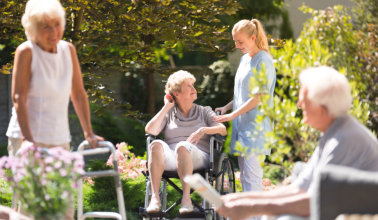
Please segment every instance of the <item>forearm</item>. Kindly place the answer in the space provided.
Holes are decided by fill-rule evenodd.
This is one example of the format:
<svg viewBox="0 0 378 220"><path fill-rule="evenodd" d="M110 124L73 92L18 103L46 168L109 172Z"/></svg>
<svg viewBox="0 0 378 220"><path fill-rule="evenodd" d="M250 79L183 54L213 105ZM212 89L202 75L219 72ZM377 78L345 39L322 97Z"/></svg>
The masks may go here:
<svg viewBox="0 0 378 220"><path fill-rule="evenodd" d="M247 100L247 102L246 102L232 113L234 116L234 118L238 117L238 116L243 114L257 107L260 101L259 96L260 95L257 95Z"/></svg>
<svg viewBox="0 0 378 220"><path fill-rule="evenodd" d="M93 134L91 123L90 111L88 99L86 95L86 93L82 94L77 97L72 97L72 99L71 99L75 110L80 122L85 138L86 137Z"/></svg>
<svg viewBox="0 0 378 220"><path fill-rule="evenodd" d="M238 197L233 200L224 201L224 206L219 210L223 215L231 217L231 219L245 219L252 216L269 215L275 216L277 215L288 214L302 216L309 216L309 196L305 193L300 193L295 195L285 197L275 198L262 198L264 197L256 198L248 198Z"/></svg>
<svg viewBox="0 0 378 220"><path fill-rule="evenodd" d="M226 111L228 111L232 109L233 107L233 101L230 102L226 105L225 106Z"/></svg>
<svg viewBox="0 0 378 220"><path fill-rule="evenodd" d="M26 104L26 100L21 101L20 99L14 99L13 103L17 114L17 118L20 128L22 135L22 139L32 142L34 142L34 140L32 136L30 127L28 114Z"/></svg>
<svg viewBox="0 0 378 220"><path fill-rule="evenodd" d="M224 136L227 135L227 131L225 126L222 124L218 124L220 125L209 127L203 127L201 128L203 133L210 135L219 134Z"/></svg>
<svg viewBox="0 0 378 220"><path fill-rule="evenodd" d="M162 109L148 122L145 128L145 132L148 134L154 135L158 135L160 133L161 129L161 125L163 122L165 116L168 112L170 108L166 105L164 105Z"/></svg>
<svg viewBox="0 0 378 220"><path fill-rule="evenodd" d="M266 206L263 214L272 215L278 215L287 214L301 216L309 216L310 214L310 198L308 194L306 193L301 193L299 194L290 196L282 198L272 199L266 200L267 205Z"/></svg>
<svg viewBox="0 0 378 220"><path fill-rule="evenodd" d="M239 193L233 194L236 197L241 198L260 199L280 198L288 197L299 194L304 192L304 191L296 187L289 185L288 186L284 186L268 191L252 191Z"/></svg>

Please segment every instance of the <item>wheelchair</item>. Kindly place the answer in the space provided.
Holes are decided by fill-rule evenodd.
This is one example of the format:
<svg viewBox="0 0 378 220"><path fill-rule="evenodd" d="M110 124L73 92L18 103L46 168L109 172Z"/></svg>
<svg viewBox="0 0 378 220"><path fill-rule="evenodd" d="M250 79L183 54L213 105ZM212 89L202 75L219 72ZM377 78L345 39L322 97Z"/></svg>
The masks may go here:
<svg viewBox="0 0 378 220"><path fill-rule="evenodd" d="M194 170L193 173L200 173L209 183L212 186L222 195L235 192L235 179L233 165L231 159L226 154L222 152L225 137L218 135L213 135L210 139L210 163L209 168L205 168ZM145 201L144 206L139 208L139 215L145 219L167 219L172 218L174 208L181 204L181 197L169 207L167 207L167 188L168 184L174 188L178 192L182 195L182 191L171 179L179 179L177 171L164 171L161 179L159 195L161 200L161 211L157 213L147 213L146 210L151 199L152 191L150 178L148 170L144 174L146 177ZM202 206L191 199L194 207L194 211L190 213L180 214L176 215L175 219L190 218L208 219L219 220L224 218L216 213L212 205L202 199ZM147 159L149 154L149 146L152 141L158 139L156 136L146 134L147 139L146 149L147 147ZM194 193L192 189L190 193Z"/></svg>

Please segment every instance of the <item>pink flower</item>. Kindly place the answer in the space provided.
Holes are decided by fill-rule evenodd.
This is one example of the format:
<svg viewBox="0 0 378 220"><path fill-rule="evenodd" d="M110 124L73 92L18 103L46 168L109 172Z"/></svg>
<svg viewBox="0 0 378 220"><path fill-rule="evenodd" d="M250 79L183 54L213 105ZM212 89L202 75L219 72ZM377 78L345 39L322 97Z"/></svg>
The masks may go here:
<svg viewBox="0 0 378 220"><path fill-rule="evenodd" d="M51 156L47 156L44 160L45 163L48 164L52 163L54 160L55 159Z"/></svg>
<svg viewBox="0 0 378 220"><path fill-rule="evenodd" d="M134 179L138 177L138 173L134 172L133 172L129 175L131 178L135 178Z"/></svg>
<svg viewBox="0 0 378 220"><path fill-rule="evenodd" d="M234 173L235 175L235 179L238 181L240 181L240 171L238 171Z"/></svg>
<svg viewBox="0 0 378 220"><path fill-rule="evenodd" d="M36 158L41 158L42 156L43 155L39 152L36 152L35 155Z"/></svg>
<svg viewBox="0 0 378 220"><path fill-rule="evenodd" d="M42 179L41 181L41 185L44 186L45 186L47 182L46 179Z"/></svg>
<svg viewBox="0 0 378 220"><path fill-rule="evenodd" d="M62 162L61 161L57 161L54 165L54 168L58 169L62 167Z"/></svg>
<svg viewBox="0 0 378 220"><path fill-rule="evenodd" d="M78 188L79 186L77 182L73 182L71 186L73 188Z"/></svg>
<svg viewBox="0 0 378 220"><path fill-rule="evenodd" d="M262 181L262 185L265 186L271 186L272 184L270 180L266 178L265 177Z"/></svg>
<svg viewBox="0 0 378 220"><path fill-rule="evenodd" d="M86 182L90 184L91 185L95 184L94 183L93 179L89 177L85 177L83 180L85 181L83 182Z"/></svg>
<svg viewBox="0 0 378 220"><path fill-rule="evenodd" d="M62 177L63 177L67 176L67 171L64 169L60 169L59 172Z"/></svg>
<svg viewBox="0 0 378 220"><path fill-rule="evenodd" d="M74 169L74 173L76 173L80 175L83 175L85 172L83 168L77 167L75 168Z"/></svg>
<svg viewBox="0 0 378 220"><path fill-rule="evenodd" d="M69 193L66 191L64 191L61 196L62 199L64 199L68 197Z"/></svg>
<svg viewBox="0 0 378 220"><path fill-rule="evenodd" d="M118 161L118 169L123 179L132 178L136 178L140 175L142 174L142 170L144 170L146 166L145 161L140 159L140 158L135 157L135 155L129 151L128 147L132 148L129 146L124 142L121 143L117 144L116 145L116 152L115 150L116 157ZM110 156L106 164L110 166L113 166L113 155L110 155Z"/></svg>
<svg viewBox="0 0 378 220"><path fill-rule="evenodd" d="M46 172L49 173L47 172L52 172L53 170L53 168L51 166L47 166L45 169Z"/></svg>

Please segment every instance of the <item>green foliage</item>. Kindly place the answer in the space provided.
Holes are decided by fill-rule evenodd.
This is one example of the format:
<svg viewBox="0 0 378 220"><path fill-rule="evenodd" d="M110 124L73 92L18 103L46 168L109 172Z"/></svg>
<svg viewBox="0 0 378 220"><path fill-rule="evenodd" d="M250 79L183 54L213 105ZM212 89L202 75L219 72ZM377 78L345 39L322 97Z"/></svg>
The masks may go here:
<svg viewBox="0 0 378 220"><path fill-rule="evenodd" d="M378 58L376 50L377 41L378 19L371 16L377 13L377 5L372 1L364 1L356 0L357 5L352 10L358 20L354 24L347 10L340 6L335 6L326 10L314 10L310 8L303 7L302 10L306 13L310 13L313 17L313 19L308 20L305 25L300 38L305 39L319 39L321 46L328 49L330 54L328 64L338 69L345 69L345 74L350 81L353 81L358 92L354 96L358 99L360 104L369 109L367 113L369 117L368 121L358 118L376 133L378 128L378 119L376 99L378 95L377 85L378 81L378 71L376 67L378 64ZM364 14L362 10L367 12Z"/></svg>
<svg viewBox="0 0 378 220"><path fill-rule="evenodd" d="M371 92L366 92L366 88L371 88L373 82L369 81L373 75L361 72L361 68L364 64L361 59L355 59L361 55L358 46L358 32L353 25L350 18L340 6L336 6L332 9L328 9L324 11L317 11L307 8L303 8L303 11L312 13L313 17L306 22L301 35L295 42L287 41L283 48L276 49L272 49L273 57L278 61L275 63L277 71L277 81L275 89L274 108L270 108L264 101L260 107L263 114L271 119L274 123L274 131L267 134L268 146L272 148L272 154L268 157L268 161L275 163L286 169L290 169L295 161L307 161L311 155L316 145L320 132L302 123L301 122L301 111L296 105L299 89L298 75L303 69L314 66L326 65L332 66L346 75L351 84L353 99L353 103L350 112L353 115L363 124L367 124L371 118L369 115L371 108L365 98Z"/></svg>
<svg viewBox="0 0 378 220"><path fill-rule="evenodd" d="M0 157L4 156L8 156L7 143L3 143L5 144L0 144Z"/></svg>
<svg viewBox="0 0 378 220"><path fill-rule="evenodd" d="M268 178L271 182L272 184L276 185L284 180L288 175L288 174L287 170L282 169L281 167L276 165L271 164L263 167L264 172L263 173L263 178Z"/></svg>
<svg viewBox="0 0 378 220"><path fill-rule="evenodd" d="M105 177L101 178L94 178L94 184L90 188L87 183L84 192L84 205L85 203L84 211L98 211L102 210L111 211L117 211L118 207L116 193L114 183L114 178L110 177ZM138 214L139 207L144 207L145 189L145 177L141 175L135 179L130 178L123 180L121 178L123 190L127 215L128 218L135 219L139 219ZM178 200L181 196L173 187L169 186L167 188L168 195L167 200L168 206L170 206ZM90 171L109 169L103 161L95 160L90 162L88 166ZM197 194L192 195L192 199L199 202L203 199ZM181 188L180 180L176 179L171 180ZM172 212L178 214L178 207Z"/></svg>
<svg viewBox="0 0 378 220"><path fill-rule="evenodd" d="M271 118L274 124L274 130L268 133L267 137L269 145L272 149L272 153L269 157L270 161L283 166L289 168L293 162L298 160L307 161L311 155L318 137L319 133L308 126L301 123L301 113L296 104L298 95L299 87L298 75L304 68L326 64L330 56L327 49L321 47L320 43L315 39L298 39L295 44L291 40L287 41L284 47L278 50L272 49L272 54L277 60L276 66L277 72L277 78L275 90L275 96L273 100L274 104L274 108L269 107L266 102L259 107L262 114Z"/></svg>
<svg viewBox="0 0 378 220"><path fill-rule="evenodd" d="M118 207L117 198L114 181L114 177L103 177L101 178L94 178L94 184L90 187L86 183L86 191L84 191L84 212L89 211L113 211L118 212ZM131 219L137 219L135 216L138 211L138 207L143 204L144 198L144 190L145 180L143 176L141 176L135 179L131 179L121 180L122 184L123 192L124 199L127 212L128 218L131 217ZM89 162L88 166L88 170L93 171L100 170L113 169L110 167L106 166L105 162L100 160L94 160Z"/></svg>
<svg viewBox="0 0 378 220"><path fill-rule="evenodd" d="M67 23L64 38L74 43L78 51L88 94L93 102L99 102L108 107L116 101L99 83L97 79L110 76L112 72L135 72L145 80L145 101L151 105L148 109L149 113L154 113L154 91L153 87L154 79L153 74L165 74L172 71L166 65L161 64L162 52L171 55L181 53L182 49L221 53L228 49L222 42L229 39L228 26L221 23L218 16L234 14L240 8L236 0L183 1L161 0L140 0L136 1L102 0L89 1L85 0L69 1L61 1L66 10ZM20 20L24 11L25 0L0 2L1 25L0 30L2 37L0 44L11 41L16 43L10 45L12 52L18 44L25 40ZM10 62L11 54L5 54L9 56L1 66Z"/></svg>
<svg viewBox="0 0 378 220"><path fill-rule="evenodd" d="M5 179L0 178L0 193L1 191L0 198L0 204L10 207L11 206L12 198L12 190L10 186L5 180Z"/></svg>
<svg viewBox="0 0 378 220"><path fill-rule="evenodd" d="M199 100L195 103L206 106L210 104L213 108L225 105L225 100L232 100L233 94L233 81L234 75L231 70L231 66L229 62L224 60L218 60L210 65L209 67L212 71L208 74L204 75L204 77L200 85L198 90L200 94Z"/></svg>
<svg viewBox="0 0 378 220"><path fill-rule="evenodd" d="M255 18L261 21L264 25L265 30L269 33L279 30L281 35L288 39L293 37L293 31L290 25L287 11L285 7L284 0L268 0L260 1L242 0L238 0L241 6L241 8L238 13L228 17L223 18L228 24L233 25L238 21L242 19L250 19ZM277 21L282 20L281 24ZM273 20L277 22L268 22Z"/></svg>
<svg viewBox="0 0 378 220"><path fill-rule="evenodd" d="M113 110L102 109L99 105L91 104L91 109L97 114L92 114L92 126L94 131L102 136L107 140L114 144L117 143L126 142L130 145L135 147L132 150L132 152L139 156L144 155L145 151L145 144L146 144L144 128L145 125L140 121L136 119L125 117ZM71 119L79 121L76 115L71 115Z"/></svg>
<svg viewBox="0 0 378 220"><path fill-rule="evenodd" d="M289 18L289 14L287 10L288 9L282 9L282 23L280 27L280 36L278 36L282 39L289 39L293 38L293 31Z"/></svg>
<svg viewBox="0 0 378 220"><path fill-rule="evenodd" d="M375 0L352 0L353 3L354 1L355 7L352 9L354 17L356 18L355 22L356 22L358 27L361 27L362 30L366 30L370 29L371 25L377 26L378 22L378 5Z"/></svg>
<svg viewBox="0 0 378 220"><path fill-rule="evenodd" d="M362 74L367 75L364 81L367 82L367 89L368 93L360 94L370 105L370 112L369 119L367 124L376 134L378 131L378 108L377 101L376 97L378 97L377 83L378 83L378 69L376 68L378 65L377 42L378 36L378 5L375 0L353 0L356 6L352 9L355 20L355 24L358 28L358 38L359 56L359 60L362 64L359 70Z"/></svg>

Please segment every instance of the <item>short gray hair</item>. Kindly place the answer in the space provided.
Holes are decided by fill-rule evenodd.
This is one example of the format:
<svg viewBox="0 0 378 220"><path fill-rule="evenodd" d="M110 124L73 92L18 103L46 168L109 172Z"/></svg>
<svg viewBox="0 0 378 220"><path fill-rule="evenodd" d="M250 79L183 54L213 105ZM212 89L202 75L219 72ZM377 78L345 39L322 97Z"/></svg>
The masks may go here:
<svg viewBox="0 0 378 220"><path fill-rule="evenodd" d="M196 80L194 76L190 73L188 71L180 70L176 72L175 72L169 76L169 77L165 86L165 92L166 94L170 94L174 92L180 92L182 83L187 79L191 79L195 82Z"/></svg>
<svg viewBox="0 0 378 220"><path fill-rule="evenodd" d="M301 87L308 89L307 97L316 104L326 107L330 115L337 117L347 114L352 102L351 90L348 81L344 75L334 69L326 66L322 66L318 67L309 68L301 72L299 80L300 78Z"/></svg>
<svg viewBox="0 0 378 220"><path fill-rule="evenodd" d="M65 12L63 7L58 0L29 0L26 5L25 12L22 18L22 26L24 27L26 36L29 41L35 42L37 33L37 24L43 22L47 18L56 18L60 19L63 30L65 26Z"/></svg>

